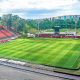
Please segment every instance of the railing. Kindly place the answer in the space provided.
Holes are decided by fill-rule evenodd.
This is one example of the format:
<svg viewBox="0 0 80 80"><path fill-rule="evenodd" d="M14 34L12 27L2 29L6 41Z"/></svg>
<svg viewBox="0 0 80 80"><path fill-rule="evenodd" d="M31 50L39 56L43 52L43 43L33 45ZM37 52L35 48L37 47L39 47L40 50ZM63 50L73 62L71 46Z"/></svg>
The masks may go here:
<svg viewBox="0 0 80 80"><path fill-rule="evenodd" d="M38 37L49 38L75 38L75 35L59 35L47 34L39 34ZM76 35L76 38L80 38L80 36Z"/></svg>

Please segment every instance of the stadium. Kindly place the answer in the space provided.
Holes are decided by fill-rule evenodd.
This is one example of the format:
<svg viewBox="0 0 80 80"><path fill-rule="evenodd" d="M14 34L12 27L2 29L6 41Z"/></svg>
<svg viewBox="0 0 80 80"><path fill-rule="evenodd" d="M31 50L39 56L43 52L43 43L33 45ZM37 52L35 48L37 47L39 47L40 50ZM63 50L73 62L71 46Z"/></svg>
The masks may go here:
<svg viewBox="0 0 80 80"><path fill-rule="evenodd" d="M36 34L28 32L28 36L23 37L20 32L14 33L16 32L15 29L7 28L4 26L0 26L0 57L1 59L5 59L19 61L32 64L32 65L36 64L34 65L43 65L45 70L49 70L47 69L45 68L48 67L52 69L49 69L51 71L73 75L80 76L80 35L77 35L75 31L73 32L75 33L71 32L65 33L67 32L61 32L59 26L54 27L54 32L50 32L44 31L44 32L40 30L41 31L37 30L40 32L34 33ZM42 67L41 69L43 69Z"/></svg>
<svg viewBox="0 0 80 80"><path fill-rule="evenodd" d="M4 26L0 26L0 44L7 42L16 38L18 37L13 33L10 31L6 29L5 28Z"/></svg>

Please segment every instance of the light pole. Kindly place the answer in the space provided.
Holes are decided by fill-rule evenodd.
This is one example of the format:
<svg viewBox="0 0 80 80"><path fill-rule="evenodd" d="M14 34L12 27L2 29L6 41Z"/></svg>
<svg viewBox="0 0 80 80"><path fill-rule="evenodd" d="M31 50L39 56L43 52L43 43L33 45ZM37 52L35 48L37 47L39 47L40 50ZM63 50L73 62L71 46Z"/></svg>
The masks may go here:
<svg viewBox="0 0 80 80"><path fill-rule="evenodd" d="M39 26L40 22L38 20L38 26L37 24L38 28L38 38L39 36Z"/></svg>
<svg viewBox="0 0 80 80"><path fill-rule="evenodd" d="M75 17L74 21L75 19L75 37L76 39L77 31L77 22L78 20L76 16Z"/></svg>
<svg viewBox="0 0 80 80"><path fill-rule="evenodd" d="M77 21L75 19L75 37L76 39L77 31Z"/></svg>
<svg viewBox="0 0 80 80"><path fill-rule="evenodd" d="M66 29L66 36L68 33L68 26L67 25L68 23L66 19L65 23Z"/></svg>

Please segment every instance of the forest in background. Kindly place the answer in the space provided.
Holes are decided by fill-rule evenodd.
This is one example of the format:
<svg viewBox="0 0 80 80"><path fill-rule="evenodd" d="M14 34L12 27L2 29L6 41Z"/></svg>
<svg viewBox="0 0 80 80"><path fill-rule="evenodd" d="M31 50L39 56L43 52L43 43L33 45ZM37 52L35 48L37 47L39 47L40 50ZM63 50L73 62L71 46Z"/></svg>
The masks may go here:
<svg viewBox="0 0 80 80"><path fill-rule="evenodd" d="M40 30L45 30L54 29L55 26L60 26L61 29L75 29L75 22L72 18L71 20L69 19L65 20L59 19L53 19L49 18L41 19L34 19L36 20L30 19L25 19L21 18L17 15L8 14L6 15L2 15L4 16L0 17L0 26L6 26L4 27L16 33L20 33L20 34L24 35L29 32L31 33L35 33L39 31ZM76 24L76 27L77 29L80 28L80 20L78 20Z"/></svg>

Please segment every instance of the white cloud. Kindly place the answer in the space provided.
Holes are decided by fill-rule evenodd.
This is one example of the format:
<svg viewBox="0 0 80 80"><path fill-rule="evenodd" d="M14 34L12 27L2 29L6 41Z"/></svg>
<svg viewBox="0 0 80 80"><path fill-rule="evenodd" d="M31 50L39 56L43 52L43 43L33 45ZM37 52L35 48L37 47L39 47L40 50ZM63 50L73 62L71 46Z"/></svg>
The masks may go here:
<svg viewBox="0 0 80 80"><path fill-rule="evenodd" d="M56 8L60 6L64 6L65 5L66 6L71 5L77 2L77 0L7 0L9 1L5 1L1 3L0 2L0 7L3 9L8 9L19 8L23 9L24 8L35 8L42 9L40 8L51 9Z"/></svg>
<svg viewBox="0 0 80 80"><path fill-rule="evenodd" d="M43 9L47 10L51 10L58 9L56 10L60 9L61 10L62 8L62 12L60 12L61 14L64 13L62 14L69 12L71 14L72 13L71 10L74 9L74 4L75 6L78 2L78 0L2 0L4 1L1 0L0 5L0 11L1 9L0 14L9 13L9 12L12 13L9 11L13 11L14 13L14 10L21 10L22 12L16 13L20 15L20 16L24 15L23 9L24 10L26 10L25 14L26 12L26 17L28 17L28 16L27 13L28 15L28 10L34 10L35 12L35 9L39 10ZM48 13L50 14L48 15L46 12L45 15L49 16L52 15L53 13L53 17L55 15L58 15L59 11L58 13L56 12L57 13L53 12L50 12L52 13ZM45 16L44 15L44 14L40 14L41 15ZM15 12L14 14L16 14ZM31 14L33 14L32 12Z"/></svg>

